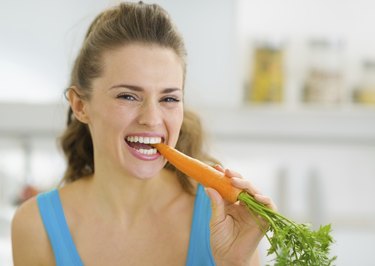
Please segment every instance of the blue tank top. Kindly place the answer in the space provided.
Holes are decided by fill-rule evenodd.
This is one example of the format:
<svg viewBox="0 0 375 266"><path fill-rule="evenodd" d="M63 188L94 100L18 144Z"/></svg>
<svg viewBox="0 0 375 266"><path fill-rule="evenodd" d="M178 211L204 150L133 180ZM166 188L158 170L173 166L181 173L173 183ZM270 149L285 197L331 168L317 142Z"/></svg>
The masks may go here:
<svg viewBox="0 0 375 266"><path fill-rule="evenodd" d="M84 265L81 259L74 243L67 224L58 191L55 189L48 192L37 195L37 201L41 217L55 256L56 266L80 266ZM209 223L211 215L211 209L210 200L206 194L202 186L198 185L194 206L192 225L190 235L189 245L186 264L188 266L213 266L215 265L210 246L210 238Z"/></svg>

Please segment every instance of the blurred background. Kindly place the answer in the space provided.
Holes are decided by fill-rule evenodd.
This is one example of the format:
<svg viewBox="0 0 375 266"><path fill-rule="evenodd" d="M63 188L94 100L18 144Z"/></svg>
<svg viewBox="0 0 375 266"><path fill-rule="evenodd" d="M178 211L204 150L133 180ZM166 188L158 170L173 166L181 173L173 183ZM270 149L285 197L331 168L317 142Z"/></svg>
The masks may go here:
<svg viewBox="0 0 375 266"><path fill-rule="evenodd" d="M240 172L275 200L281 212L299 222L311 222L315 228L322 224L332 223L335 241L331 253L338 256L336 265L374 265L372 252L375 245L375 84L375 35L373 31L375 3L370 0L197 0L184 1L160 0L155 2L161 4L171 15L185 39L188 51L188 69L186 89L186 104L201 114L207 132L210 151L227 166ZM68 84L70 69L89 23L102 9L119 2L110 0L52 1L43 0L25 1L0 0L0 7L0 265L12 265L10 234L10 221L18 205L31 196L57 185L64 171L65 162L56 142L64 127L67 105L62 92ZM261 242L262 264L267 264L266 252L267 243Z"/></svg>

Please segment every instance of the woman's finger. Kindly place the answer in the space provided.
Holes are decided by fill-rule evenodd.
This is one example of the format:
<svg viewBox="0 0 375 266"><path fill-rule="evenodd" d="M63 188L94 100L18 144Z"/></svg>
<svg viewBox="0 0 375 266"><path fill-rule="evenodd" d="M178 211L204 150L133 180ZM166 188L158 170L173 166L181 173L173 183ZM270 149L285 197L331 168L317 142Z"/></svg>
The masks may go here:
<svg viewBox="0 0 375 266"><path fill-rule="evenodd" d="M244 179L243 179L242 175L235 171L230 169L225 169L220 165L218 164L213 167L217 170L224 173L227 177L231 178L231 181L234 186L241 189L245 190L255 197L255 199L261 203L274 210L277 210L276 206L270 197L265 196L261 194L259 190L253 185L251 181Z"/></svg>
<svg viewBox="0 0 375 266"><path fill-rule="evenodd" d="M234 177L243 178L242 175L235 171L230 169L225 169L225 174L226 176L231 178Z"/></svg>
<svg viewBox="0 0 375 266"><path fill-rule="evenodd" d="M225 172L225 169L219 164L217 164L213 166L215 169L223 173Z"/></svg>
<svg viewBox="0 0 375 266"><path fill-rule="evenodd" d="M269 208L275 211L277 211L277 208L275 204L270 197L265 196L260 194L255 194L254 197L257 201L265 205Z"/></svg>
<svg viewBox="0 0 375 266"><path fill-rule="evenodd" d="M259 190L248 180L236 177L234 177L231 179L232 185L236 187L247 191L252 195L254 196L256 194L261 194Z"/></svg>
<svg viewBox="0 0 375 266"><path fill-rule="evenodd" d="M223 222L226 216L225 209L225 203L223 199L217 191L211 188L205 188L205 190L210 199L211 203L212 210L211 223L213 225L219 224L219 223Z"/></svg>

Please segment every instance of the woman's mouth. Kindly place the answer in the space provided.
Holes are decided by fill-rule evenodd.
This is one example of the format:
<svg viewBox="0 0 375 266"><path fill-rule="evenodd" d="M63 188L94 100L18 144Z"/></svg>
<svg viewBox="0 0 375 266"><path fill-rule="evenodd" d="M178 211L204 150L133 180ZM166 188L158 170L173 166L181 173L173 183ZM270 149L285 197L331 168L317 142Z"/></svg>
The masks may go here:
<svg viewBox="0 0 375 266"><path fill-rule="evenodd" d="M125 140L127 144L139 154L142 155L142 159L144 159L148 156L149 158L149 156L153 157L158 154L158 150L149 145L150 144L161 143L164 139L160 137L156 137L136 136L127 136Z"/></svg>

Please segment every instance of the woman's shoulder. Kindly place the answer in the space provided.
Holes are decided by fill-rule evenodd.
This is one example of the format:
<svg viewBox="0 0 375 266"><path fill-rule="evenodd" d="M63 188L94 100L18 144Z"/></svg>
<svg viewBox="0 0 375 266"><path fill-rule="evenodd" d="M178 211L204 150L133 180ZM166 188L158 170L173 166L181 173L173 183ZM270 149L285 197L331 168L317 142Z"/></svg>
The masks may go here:
<svg viewBox="0 0 375 266"><path fill-rule="evenodd" d="M12 220L11 231L12 229L12 244L14 265L52 265L54 260L51 247L40 216L36 197L33 197L19 206Z"/></svg>

